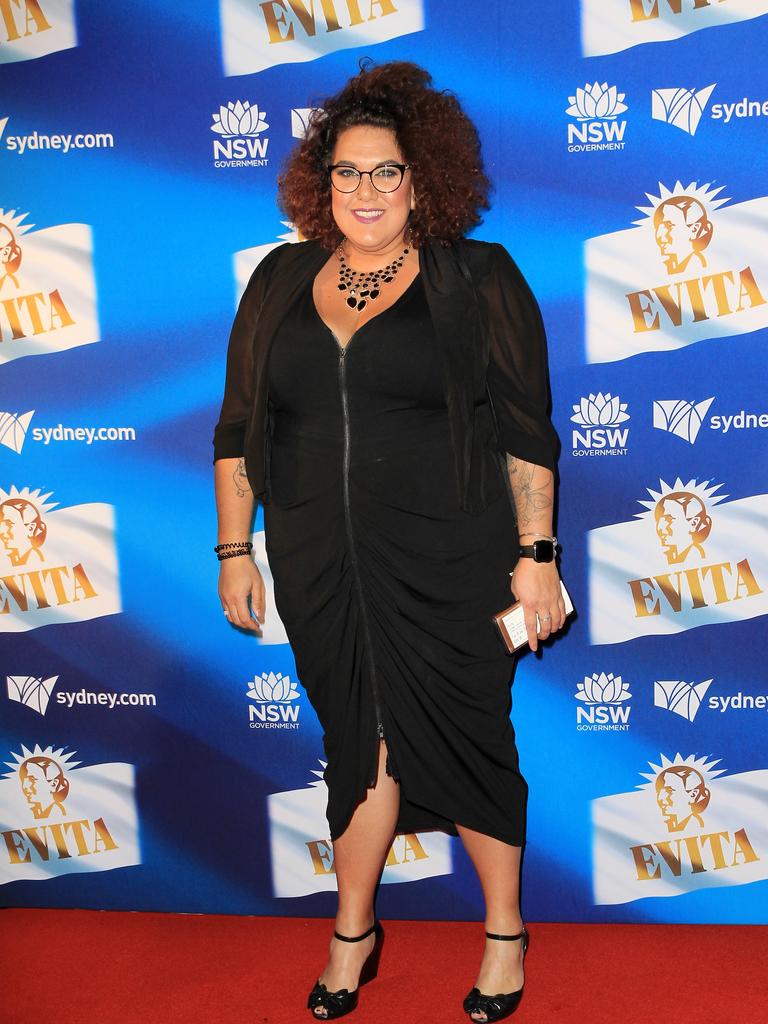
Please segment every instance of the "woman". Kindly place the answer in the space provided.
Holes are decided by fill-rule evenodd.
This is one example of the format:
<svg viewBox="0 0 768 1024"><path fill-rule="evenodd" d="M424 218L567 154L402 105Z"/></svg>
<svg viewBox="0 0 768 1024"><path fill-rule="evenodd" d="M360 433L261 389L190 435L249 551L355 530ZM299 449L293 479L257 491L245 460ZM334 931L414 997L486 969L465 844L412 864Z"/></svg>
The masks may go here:
<svg viewBox="0 0 768 1024"><path fill-rule="evenodd" d="M256 269L242 298L230 341L224 402L214 438L222 605L232 624L258 632L265 615L263 582L248 553L253 499L263 501L267 551L274 578L276 607L291 642L300 678L324 728L329 823L340 899L328 959L307 1003L314 1017L338 1018L356 1006L358 983L372 973L382 939L373 911L374 892L393 833L437 828L460 835L479 875L486 901L487 945L476 983L463 1004L473 1021L494 1021L510 1014L521 998L526 935L520 915L517 887L527 799L509 716L511 663L490 619L511 601L510 587L523 603L531 648L562 626L565 615L553 553L552 516L556 436L547 416L548 390L545 343L538 307L516 266L501 246L462 240L488 202L477 133L453 96L432 90L428 73L412 64L394 63L361 71L316 114L280 181L282 206L307 241L274 249Z"/></svg>

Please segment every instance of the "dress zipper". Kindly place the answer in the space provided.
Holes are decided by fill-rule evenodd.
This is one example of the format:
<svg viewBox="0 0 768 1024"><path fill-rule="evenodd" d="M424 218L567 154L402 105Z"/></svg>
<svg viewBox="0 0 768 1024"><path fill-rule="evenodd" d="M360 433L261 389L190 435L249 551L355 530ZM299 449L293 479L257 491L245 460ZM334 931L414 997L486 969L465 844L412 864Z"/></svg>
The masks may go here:
<svg viewBox="0 0 768 1024"><path fill-rule="evenodd" d="M352 339L343 347L336 334L328 328L339 349L338 373L342 407L344 438L343 467L343 483L345 522L356 585L358 590L371 678L377 726L377 735L379 739L384 739L384 729L381 712L365 597L360 578L351 517L349 486L349 475L351 455L351 439L348 396L346 382L346 367L345 356ZM375 783L375 777L370 784Z"/></svg>

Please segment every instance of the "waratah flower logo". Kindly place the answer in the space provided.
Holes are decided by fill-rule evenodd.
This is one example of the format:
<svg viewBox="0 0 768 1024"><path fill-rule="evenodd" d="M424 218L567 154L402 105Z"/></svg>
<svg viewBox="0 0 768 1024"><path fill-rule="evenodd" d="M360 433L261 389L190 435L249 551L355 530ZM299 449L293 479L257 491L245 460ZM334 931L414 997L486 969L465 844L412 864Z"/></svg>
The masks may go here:
<svg viewBox="0 0 768 1024"><path fill-rule="evenodd" d="M612 673L601 672L600 674L594 673L590 676L585 676L583 682L577 683L577 692L573 695L578 699L590 705L619 704L632 697L627 683L623 682L621 676L616 676Z"/></svg>
<svg viewBox="0 0 768 1024"><path fill-rule="evenodd" d="M621 403L619 396L613 396L609 393L590 394L587 398L582 398L579 404L572 406L574 414L570 419L581 426L616 426L628 420L630 416L626 411L628 403Z"/></svg>
<svg viewBox="0 0 768 1024"><path fill-rule="evenodd" d="M213 114L212 131L227 138L258 135L270 127L265 119L265 112L259 110L256 104L252 105L247 101L236 101L220 106L219 112Z"/></svg>
<svg viewBox="0 0 768 1024"><path fill-rule="evenodd" d="M606 82L601 84L596 81L592 84L587 83L583 88L577 88L575 96L568 96L571 105L565 110L567 114L581 121L597 119L614 119L629 108L623 102L626 93L619 93L616 86L608 87Z"/></svg>
<svg viewBox="0 0 768 1024"><path fill-rule="evenodd" d="M260 677L256 677L247 684L249 688L247 696L261 703L287 703L299 697L299 692L289 676L284 676L280 673L271 672L267 673L262 672Z"/></svg>

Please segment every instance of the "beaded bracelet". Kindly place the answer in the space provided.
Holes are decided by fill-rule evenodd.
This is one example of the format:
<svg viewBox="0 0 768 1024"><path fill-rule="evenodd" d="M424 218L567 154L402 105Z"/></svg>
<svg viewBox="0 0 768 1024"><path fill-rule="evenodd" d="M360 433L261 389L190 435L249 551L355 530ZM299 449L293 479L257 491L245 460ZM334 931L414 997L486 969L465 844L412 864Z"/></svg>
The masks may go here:
<svg viewBox="0 0 768 1024"><path fill-rule="evenodd" d="M216 545L214 549L219 561L233 557L250 554L253 546L250 541L240 541L238 542L228 542Z"/></svg>
<svg viewBox="0 0 768 1024"><path fill-rule="evenodd" d="M235 557L251 555L249 551L245 549L239 550L235 549L227 552L216 553L219 561Z"/></svg>

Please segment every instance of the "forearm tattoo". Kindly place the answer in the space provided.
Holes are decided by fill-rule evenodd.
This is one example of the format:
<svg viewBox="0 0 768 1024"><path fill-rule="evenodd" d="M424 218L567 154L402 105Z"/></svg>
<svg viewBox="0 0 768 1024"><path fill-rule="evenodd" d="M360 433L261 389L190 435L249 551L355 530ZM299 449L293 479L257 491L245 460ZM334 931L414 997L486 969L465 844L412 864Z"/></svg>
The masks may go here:
<svg viewBox="0 0 768 1024"><path fill-rule="evenodd" d="M245 466L245 462L244 458L240 458L237 462L233 475L233 479L238 497L245 497L251 490L246 473Z"/></svg>
<svg viewBox="0 0 768 1024"><path fill-rule="evenodd" d="M538 466L520 460L507 453L507 467L518 520L518 526L521 528L539 525L541 518L549 519L553 503L550 493L551 487L551 473L542 469L544 480L534 481Z"/></svg>

